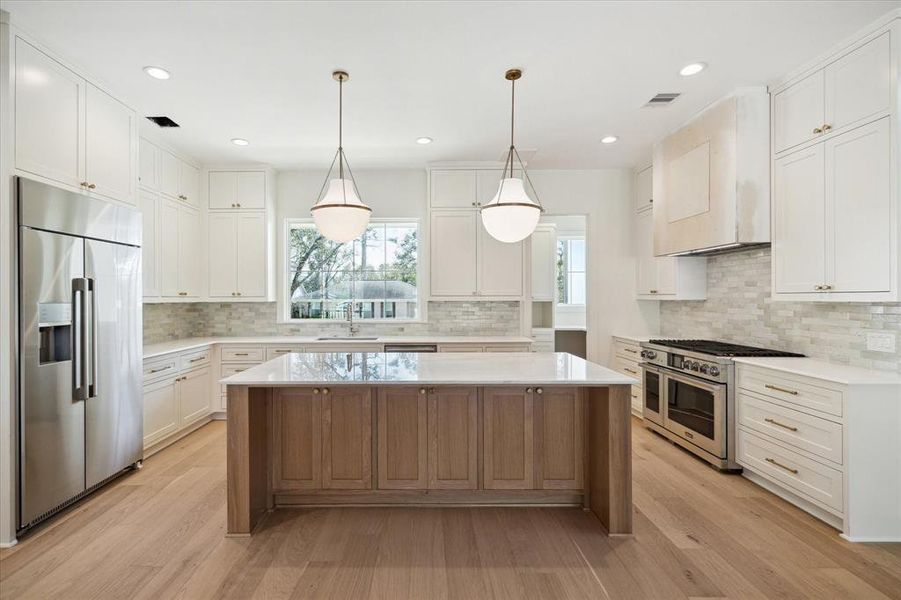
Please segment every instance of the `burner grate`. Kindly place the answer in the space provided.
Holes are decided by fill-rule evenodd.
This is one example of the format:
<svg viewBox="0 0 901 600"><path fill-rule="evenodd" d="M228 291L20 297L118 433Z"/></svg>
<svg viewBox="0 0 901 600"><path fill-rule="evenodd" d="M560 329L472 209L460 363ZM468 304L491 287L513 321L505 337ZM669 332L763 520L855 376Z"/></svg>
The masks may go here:
<svg viewBox="0 0 901 600"><path fill-rule="evenodd" d="M736 344L712 340L694 339L673 340L669 339L651 339L650 343L672 348L724 357L800 357L805 355L795 353Z"/></svg>

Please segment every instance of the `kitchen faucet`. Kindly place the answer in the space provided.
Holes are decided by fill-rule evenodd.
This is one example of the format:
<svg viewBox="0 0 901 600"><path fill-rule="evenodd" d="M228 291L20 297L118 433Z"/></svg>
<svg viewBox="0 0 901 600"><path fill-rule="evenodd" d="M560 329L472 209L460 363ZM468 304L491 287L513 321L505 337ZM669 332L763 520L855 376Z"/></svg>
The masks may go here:
<svg viewBox="0 0 901 600"><path fill-rule="evenodd" d="M359 325L354 323L353 316L354 302L351 301L347 304L346 309L346 319L348 323L349 335L354 336L358 333Z"/></svg>

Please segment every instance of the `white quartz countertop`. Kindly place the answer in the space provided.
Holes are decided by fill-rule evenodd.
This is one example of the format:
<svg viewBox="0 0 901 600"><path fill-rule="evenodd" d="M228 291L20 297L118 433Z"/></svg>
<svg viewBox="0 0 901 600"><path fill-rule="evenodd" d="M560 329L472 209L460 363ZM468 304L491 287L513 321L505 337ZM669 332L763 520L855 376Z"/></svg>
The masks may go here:
<svg viewBox="0 0 901 600"><path fill-rule="evenodd" d="M189 350L214 344L275 344L311 346L318 345L333 345L337 344L350 346L364 344L372 345L405 343L426 344L478 344L482 345L515 343L530 344L534 341L530 337L518 336L412 336L383 335L372 339L364 339L369 336L360 336L356 339L320 339L316 336L260 336L238 337L196 337L145 345L142 350L144 359L171 353Z"/></svg>
<svg viewBox="0 0 901 600"><path fill-rule="evenodd" d="M611 337L618 339L640 343L647 342L651 339L663 339L663 336L657 335L627 335L615 334Z"/></svg>
<svg viewBox="0 0 901 600"><path fill-rule="evenodd" d="M815 359L803 357L737 357L732 360L738 364L745 364L809 377L846 385L872 385L876 384L901 385L901 375L887 371L879 371L832 363Z"/></svg>
<svg viewBox="0 0 901 600"><path fill-rule="evenodd" d="M228 385L285 386L300 385L377 384L431 384L492 385L515 384L546 385L637 385L637 380L567 353L505 353L391 353L290 353L245 370L219 382Z"/></svg>

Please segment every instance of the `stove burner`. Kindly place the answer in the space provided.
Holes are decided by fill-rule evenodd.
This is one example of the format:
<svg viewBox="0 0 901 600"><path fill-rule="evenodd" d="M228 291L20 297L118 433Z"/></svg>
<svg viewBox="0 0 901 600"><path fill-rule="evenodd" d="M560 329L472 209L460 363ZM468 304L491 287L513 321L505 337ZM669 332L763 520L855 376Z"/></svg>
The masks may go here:
<svg viewBox="0 0 901 600"><path fill-rule="evenodd" d="M805 355L800 354L715 341L711 340L685 340L653 339L648 342L657 345L723 357L800 357Z"/></svg>

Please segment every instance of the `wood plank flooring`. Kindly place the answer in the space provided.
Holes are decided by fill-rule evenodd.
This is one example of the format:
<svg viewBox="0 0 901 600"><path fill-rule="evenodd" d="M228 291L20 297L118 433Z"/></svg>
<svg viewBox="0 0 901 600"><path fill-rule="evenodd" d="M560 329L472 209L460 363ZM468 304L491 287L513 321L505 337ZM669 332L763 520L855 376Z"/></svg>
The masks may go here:
<svg viewBox="0 0 901 600"><path fill-rule="evenodd" d="M524 598L830 598L901 599L901 545L847 544L834 530L740 477L723 475L633 422L635 537L606 538L592 516L576 508L351 508L281 509L269 515L253 538L225 538L225 426L215 421L147 460L143 470L128 475L0 553L0 598L181 598L343 598L425 598L429 599Z"/></svg>

